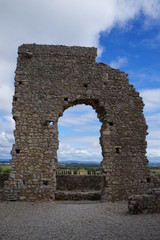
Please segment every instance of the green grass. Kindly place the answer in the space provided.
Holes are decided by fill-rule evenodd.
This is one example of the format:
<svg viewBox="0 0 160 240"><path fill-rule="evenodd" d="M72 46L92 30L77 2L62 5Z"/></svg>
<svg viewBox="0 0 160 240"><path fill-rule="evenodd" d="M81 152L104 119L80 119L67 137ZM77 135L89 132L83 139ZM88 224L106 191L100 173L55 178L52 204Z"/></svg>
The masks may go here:
<svg viewBox="0 0 160 240"><path fill-rule="evenodd" d="M58 170L62 169L71 170L78 170L82 169L94 171L98 171L101 170L101 166L93 164L80 164L72 163L74 164L70 163L72 164L65 163L67 164L58 164Z"/></svg>
<svg viewBox="0 0 160 240"><path fill-rule="evenodd" d="M152 174L160 174L160 169L156 169L154 168L152 169L151 167L150 172Z"/></svg>
<svg viewBox="0 0 160 240"><path fill-rule="evenodd" d="M0 173L10 173L11 169L11 166L9 165L7 165L3 164L5 165L0 165Z"/></svg>

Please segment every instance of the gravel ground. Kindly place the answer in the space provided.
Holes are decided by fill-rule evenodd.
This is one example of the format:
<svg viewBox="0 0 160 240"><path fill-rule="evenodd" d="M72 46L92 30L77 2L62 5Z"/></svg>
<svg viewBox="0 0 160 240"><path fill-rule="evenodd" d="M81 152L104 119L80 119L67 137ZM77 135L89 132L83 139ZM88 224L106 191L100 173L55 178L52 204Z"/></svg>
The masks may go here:
<svg viewBox="0 0 160 240"><path fill-rule="evenodd" d="M128 239L141 240L160 240L160 214L129 215L127 212L127 202L109 203L82 203L78 202L74 203L54 202L40 202L36 203L18 202L0 202L0 240L8 239L6 240L20 240L39 240L43 239L48 240L48 239L57 240L93 240L97 239L102 240L106 240L110 239L117 240L124 240Z"/></svg>

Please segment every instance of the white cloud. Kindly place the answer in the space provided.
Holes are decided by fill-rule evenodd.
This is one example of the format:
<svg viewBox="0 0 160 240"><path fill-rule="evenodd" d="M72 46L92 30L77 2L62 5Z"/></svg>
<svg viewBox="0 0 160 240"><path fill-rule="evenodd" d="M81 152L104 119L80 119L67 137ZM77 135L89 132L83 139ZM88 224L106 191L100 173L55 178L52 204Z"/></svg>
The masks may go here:
<svg viewBox="0 0 160 240"><path fill-rule="evenodd" d="M160 113L156 113L156 114L147 115L146 118L147 116L147 121L149 124L149 128L152 127L152 129L160 129ZM156 134L157 136L157 131Z"/></svg>
<svg viewBox="0 0 160 240"><path fill-rule="evenodd" d="M150 160L160 162L160 89L146 89L148 90L143 90L141 91L141 95L145 104L144 112L146 117L146 121L148 125L149 128L148 129L149 134L147 137L147 141L148 145L147 150L147 155Z"/></svg>
<svg viewBox="0 0 160 240"><path fill-rule="evenodd" d="M13 92L13 75L16 63L17 51L18 46L24 43L55 44L92 46L99 47L99 54L103 47L101 47L99 43L100 33L105 31L109 32L114 26L125 27L129 21L137 17L142 11L146 18L146 21L150 22L151 20L160 18L160 0L111 0L83 0L79 1L71 0L47 0L43 1L35 0L16 0L12 1L8 0L0 0L0 81L0 112L3 114L8 114L11 110L11 104ZM127 59L122 57L119 61L119 67L127 63ZM2 135L2 124L0 125L1 143L4 139L4 135ZM86 114L86 118L81 122L86 123L88 118L92 119L92 116ZM80 122L78 119L71 123L75 125ZM7 134L7 127L3 127L3 132ZM1 124L5 121L0 118Z"/></svg>
<svg viewBox="0 0 160 240"><path fill-rule="evenodd" d="M138 16L142 11L146 17L149 17L155 19L160 17L160 0L129 0L83 0L79 1L69 0L48 0L44 1L32 0L24 1L26 0L14 0L13 2L9 0L1 1L0 14L0 25L1 33L0 52L2 52L2 56L8 56L16 53L18 45L23 43L30 42L53 44L79 45L92 46L98 46L100 32L104 31L108 31L112 28L117 25L124 27L128 21Z"/></svg>
<svg viewBox="0 0 160 240"><path fill-rule="evenodd" d="M77 125L78 126L74 128L74 131L78 133L83 132L81 131L85 132L84 131L88 133L88 134L93 133L97 132L96 133L100 132L100 129L101 127L98 123L96 126L96 124L92 126L89 124L89 127L86 123L86 125L84 125L80 127Z"/></svg>
<svg viewBox="0 0 160 240"><path fill-rule="evenodd" d="M61 143L65 144L69 144L75 147L82 146L84 149L84 147L88 148L88 146L93 145L95 147L99 146L99 139L98 135L100 134L98 134L93 136L87 135L88 136L81 135L83 136L79 135L73 136L67 135L69 136L64 136L62 140L63 142Z"/></svg>
<svg viewBox="0 0 160 240"><path fill-rule="evenodd" d="M147 154L148 152L148 157L149 159L153 159L156 158L158 163L159 161L160 163L160 152L157 148L153 148L152 146L152 149L148 149Z"/></svg>
<svg viewBox="0 0 160 240"><path fill-rule="evenodd" d="M150 80L151 82L155 81L154 82L160 83L160 77L159 73L155 72L154 73L154 69L153 71L151 67L150 71L149 69L142 69L137 72L131 72L131 75L136 79L141 81L141 83L145 81L145 82Z"/></svg>
<svg viewBox="0 0 160 240"><path fill-rule="evenodd" d="M12 156L10 156L10 152L12 148L12 144L14 143L14 139L13 132L15 125L14 120L8 115L6 115L2 117L4 118L0 118L0 158L8 159Z"/></svg>
<svg viewBox="0 0 160 240"><path fill-rule="evenodd" d="M132 82L136 88L140 89L140 90L144 91L145 88L147 91L147 87L151 85L152 83L152 89L157 88L157 86L160 86L160 72L158 70L160 67L160 63L158 62L154 65L156 66L152 65L149 68L147 67L142 68L137 71L129 70L128 73L129 71L130 83L132 80Z"/></svg>
<svg viewBox="0 0 160 240"><path fill-rule="evenodd" d="M128 60L127 57L117 57L117 59L116 60L112 60L110 64L109 65L114 68L117 69L118 69L127 65L128 64Z"/></svg>
<svg viewBox="0 0 160 240"><path fill-rule="evenodd" d="M1 117L0 122L0 133L3 132L7 133L8 134L13 135L13 131L15 127L15 123L11 116L9 115L3 115L5 116Z"/></svg>
<svg viewBox="0 0 160 240"><path fill-rule="evenodd" d="M148 146L148 151L147 149L148 156L152 156L155 152L160 158L160 130L155 130L151 128L150 132L147 138ZM160 128L160 123L159 126Z"/></svg>
<svg viewBox="0 0 160 240"><path fill-rule="evenodd" d="M145 89L147 90L142 90L141 93L141 97L142 95L145 105L145 111L146 113L151 112L160 111L160 89Z"/></svg>
<svg viewBox="0 0 160 240"><path fill-rule="evenodd" d="M88 161L93 161L100 162L102 161L102 157L101 153L100 146L95 147L94 144L89 144L86 148L82 146L78 148L74 147L71 145L67 143L61 143L59 147L58 154L58 160L71 160ZM79 142L80 144L80 141Z"/></svg>
<svg viewBox="0 0 160 240"><path fill-rule="evenodd" d="M0 111L3 113L11 113L12 99L13 92L9 86L5 85L3 86L1 86L0 91Z"/></svg>
<svg viewBox="0 0 160 240"><path fill-rule="evenodd" d="M92 46L99 47L101 52L102 48L99 44L100 33L104 31L110 31L115 26L125 27L128 21L138 16L142 11L147 19L160 19L160 0L129 0L131 1L123 0L83 0L79 1L71 0L48 0L44 1L32 0L24 1L26 0L16 0L12 1L8 0L3 1L1 0L0 3L0 66L3 66L3 62L7 62L7 74L3 75L3 67L0 70L0 87L6 93L1 102L7 102L7 107L11 101L10 96L12 90L9 90L11 87L8 81L10 79L9 72L9 67L14 66L16 63L17 47L23 43L34 43L53 44L76 45ZM123 60L121 64L126 64L126 59L120 59ZM6 87L2 86L2 82L6 82ZM4 105L3 112L6 105L2 104L0 106ZM13 73L13 67L12 68L11 67Z"/></svg>
<svg viewBox="0 0 160 240"><path fill-rule="evenodd" d="M75 126L81 127L89 123L92 124L96 123L99 121L97 117L97 113L93 109L91 106L87 106L83 104L82 105L78 105L70 108L66 110L63 114L63 117L59 118L58 125L61 126L67 127L68 126L77 127ZM100 126L100 123L99 124Z"/></svg>
<svg viewBox="0 0 160 240"><path fill-rule="evenodd" d="M68 109L64 112L63 117L59 119L59 136L60 144L58 152L58 159L62 160L66 159L68 160L95 161L100 162L102 159L101 151L101 147L99 143L100 131L100 126L101 124L98 119L96 113L91 106L86 106L83 104Z"/></svg>
<svg viewBox="0 0 160 240"><path fill-rule="evenodd" d="M12 100L13 92L13 82L14 70L14 66L9 60L8 62L4 60L0 59L0 112L3 113L11 113Z"/></svg>

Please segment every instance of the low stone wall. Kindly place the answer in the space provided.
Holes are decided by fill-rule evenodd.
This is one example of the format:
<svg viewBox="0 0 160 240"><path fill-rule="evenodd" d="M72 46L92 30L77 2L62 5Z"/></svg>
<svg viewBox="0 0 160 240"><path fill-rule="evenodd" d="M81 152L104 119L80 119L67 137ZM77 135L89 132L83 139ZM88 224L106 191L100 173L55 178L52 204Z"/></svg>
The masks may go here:
<svg viewBox="0 0 160 240"><path fill-rule="evenodd" d="M4 182L8 180L9 176L9 173L0 173L0 202L3 198L3 192Z"/></svg>
<svg viewBox="0 0 160 240"><path fill-rule="evenodd" d="M149 192L150 190L156 188L160 188L160 174L150 174L150 176L151 177L147 178L147 186L148 184L147 188Z"/></svg>
<svg viewBox="0 0 160 240"><path fill-rule="evenodd" d="M2 189L4 185L4 182L8 180L9 176L9 173L0 173L0 189Z"/></svg>
<svg viewBox="0 0 160 240"><path fill-rule="evenodd" d="M129 197L128 204L129 212L133 214L143 213L150 212L148 213L155 212L160 212L160 175L152 174L148 179L148 185L148 189L147 194L141 195L136 195ZM71 175L57 175L56 178L57 186L57 190L66 191L90 191L94 190L98 191L103 189L104 177L100 175L89 176ZM4 184L4 182L8 180L9 174L10 173L0 173L0 195L2 195L3 188ZM0 201L2 198L2 196L0 196Z"/></svg>
<svg viewBox="0 0 160 240"><path fill-rule="evenodd" d="M160 188L158 189L153 189L151 193L150 191L150 194L138 195L136 195L129 197L128 202L128 207L129 213L133 214L146 213L160 213Z"/></svg>
<svg viewBox="0 0 160 240"><path fill-rule="evenodd" d="M71 175L57 175L56 178L57 186L57 190L84 190L82 189L91 190L100 190L102 186L104 178L103 176L99 175L89 176ZM9 173L0 173L0 188L3 188L4 184L4 182L8 180L9 176Z"/></svg>
<svg viewBox="0 0 160 240"><path fill-rule="evenodd" d="M128 207L129 213L133 214L146 213L151 213L155 212L160 213L160 175L156 174L150 174L149 178L147 178L147 190L146 194L140 195L134 195L128 198Z"/></svg>
<svg viewBox="0 0 160 240"><path fill-rule="evenodd" d="M57 190L68 191L74 191L78 190L85 191L97 190L97 191L102 189L104 177L99 175L90 176L86 175L85 176L75 175L58 175L56 176Z"/></svg>
<svg viewBox="0 0 160 240"><path fill-rule="evenodd" d="M79 191L81 192L75 191L57 191L55 194L55 200L59 200L64 201L64 200L67 201L65 200L74 201L82 201L86 200L93 201L101 200L101 192L99 191L90 191L86 192L85 190L85 192Z"/></svg>

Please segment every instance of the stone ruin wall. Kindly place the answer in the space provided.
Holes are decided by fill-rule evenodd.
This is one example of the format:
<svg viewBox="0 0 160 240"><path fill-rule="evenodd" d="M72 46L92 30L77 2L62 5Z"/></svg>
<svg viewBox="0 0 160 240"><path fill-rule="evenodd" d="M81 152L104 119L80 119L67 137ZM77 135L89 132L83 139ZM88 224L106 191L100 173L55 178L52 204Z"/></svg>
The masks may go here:
<svg viewBox="0 0 160 240"><path fill-rule="evenodd" d="M56 189L62 191L86 191L86 192L91 190L94 191L94 190L97 191L101 190L103 186L104 178L102 175L56 175Z"/></svg>
<svg viewBox="0 0 160 240"><path fill-rule="evenodd" d="M13 117L16 124L16 128L14 132L15 140L12 150L12 168L8 182L6 182L4 190L4 198L10 200L21 200L54 199L56 188L56 176L58 141L58 133L57 124L59 117L63 115L64 110L72 106L83 103L87 105L91 105L95 110L99 119L102 123L100 134L100 142L102 149L103 161L102 159L103 174L105 178L105 183L102 190L102 198L108 200L119 200L126 199L133 194L143 194L146 190L146 184L149 172L147 167L146 150L146 140L147 128L143 113L143 104L142 99L139 94L129 82L127 74L118 70L112 68L105 64L96 62L97 49L93 48L56 46L47 45L26 44L19 47L17 66L15 77L15 91L13 99Z"/></svg>

